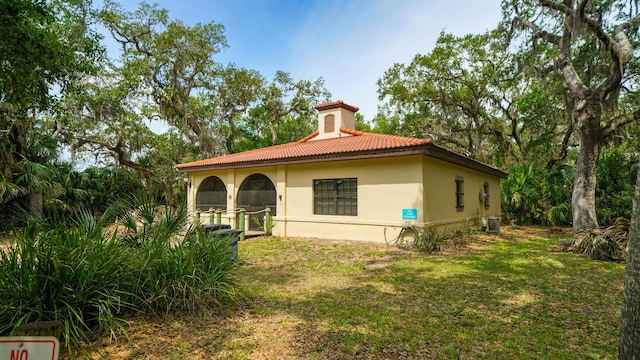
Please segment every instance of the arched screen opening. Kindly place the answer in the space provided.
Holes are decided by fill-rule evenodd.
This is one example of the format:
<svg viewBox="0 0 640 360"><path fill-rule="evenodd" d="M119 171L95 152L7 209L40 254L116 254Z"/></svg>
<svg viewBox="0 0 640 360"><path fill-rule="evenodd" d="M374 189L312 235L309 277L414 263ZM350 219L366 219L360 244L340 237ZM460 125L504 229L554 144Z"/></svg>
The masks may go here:
<svg viewBox="0 0 640 360"><path fill-rule="evenodd" d="M275 187L269 178L262 174L253 174L244 180L239 189L237 199L237 208L244 208L249 212L253 212L262 210L266 208L270 208L271 214L277 216L276 201L276 191ZM264 213L249 215L249 230L260 230L263 226L263 219Z"/></svg>
<svg viewBox="0 0 640 360"><path fill-rule="evenodd" d="M219 210L227 210L227 190L223 181L219 178L215 176L212 176L205 179L199 187L196 197L196 208L202 211L207 211L211 208Z"/></svg>

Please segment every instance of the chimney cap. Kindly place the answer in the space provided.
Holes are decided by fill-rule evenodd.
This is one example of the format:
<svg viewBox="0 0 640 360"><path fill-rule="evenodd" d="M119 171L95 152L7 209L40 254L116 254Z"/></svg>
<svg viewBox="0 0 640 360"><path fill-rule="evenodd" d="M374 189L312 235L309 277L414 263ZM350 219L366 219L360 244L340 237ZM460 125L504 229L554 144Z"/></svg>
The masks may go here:
<svg viewBox="0 0 640 360"><path fill-rule="evenodd" d="M332 109L335 108L343 108L353 112L356 112L360 109L356 106L350 105L343 102L345 101L342 100L337 100L337 101L320 104L316 105L315 109L319 111Z"/></svg>

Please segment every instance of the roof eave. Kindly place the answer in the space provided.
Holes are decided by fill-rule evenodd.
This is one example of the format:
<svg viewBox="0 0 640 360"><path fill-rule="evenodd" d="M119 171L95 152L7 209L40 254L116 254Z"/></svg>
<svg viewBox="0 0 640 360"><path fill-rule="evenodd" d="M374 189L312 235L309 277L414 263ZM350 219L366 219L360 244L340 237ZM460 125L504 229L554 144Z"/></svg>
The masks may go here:
<svg viewBox="0 0 640 360"><path fill-rule="evenodd" d="M498 169L447 150L433 144L424 144L415 146L386 149L317 155L278 159L259 160L222 164L211 164L177 167L180 172L235 169L257 167L314 163L334 161L358 160L401 156L420 155L424 155L465 167L501 178L508 178L508 173Z"/></svg>
<svg viewBox="0 0 640 360"><path fill-rule="evenodd" d="M509 173L475 160L469 158L436 145L431 145L426 150L424 154L428 156L454 164L462 166L485 173L501 178L508 178Z"/></svg>

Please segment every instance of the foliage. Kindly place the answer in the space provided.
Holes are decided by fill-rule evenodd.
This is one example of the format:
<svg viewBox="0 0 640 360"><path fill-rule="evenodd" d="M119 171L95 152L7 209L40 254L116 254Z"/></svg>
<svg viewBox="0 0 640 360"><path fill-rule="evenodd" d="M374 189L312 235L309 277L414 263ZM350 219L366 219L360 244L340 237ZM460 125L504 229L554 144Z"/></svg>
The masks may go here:
<svg viewBox="0 0 640 360"><path fill-rule="evenodd" d="M279 143L296 141L310 133L316 118L316 113L313 106L322 101L327 101L330 95L324 86L324 82L322 78L312 81L305 80L295 81L290 74L281 71L277 71L271 83L265 85L260 98L260 103L250 111L249 117L252 121L248 124L264 132L268 132L271 138L268 145L275 145ZM285 119L303 129L308 129L306 134L302 135L297 131L293 138L289 132L284 132L285 128L280 126ZM269 138L263 134L263 138Z"/></svg>
<svg viewBox="0 0 640 360"><path fill-rule="evenodd" d="M424 252L428 254L441 250L444 237L438 231L434 226L430 225L425 225L421 228L417 229L418 233L415 246L417 250Z"/></svg>
<svg viewBox="0 0 640 360"><path fill-rule="evenodd" d="M6 334L19 325L24 323L51 320L57 320L63 323L62 333L69 350L88 338L93 330L115 332L122 327L121 317L135 310L135 295L132 291L135 287L135 274L130 266L130 252L112 237L104 238L99 230L102 225L102 219L94 223L94 231L88 234L79 229L68 229L63 226L53 226L48 229L38 227L27 229L17 234L17 244L1 253L0 272L4 280L0 284L0 291L4 304L0 313L2 325L0 333Z"/></svg>
<svg viewBox="0 0 640 360"><path fill-rule="evenodd" d="M425 55L418 54L409 65L395 64L378 82L379 99L389 98L388 108L392 115L397 115L402 135L433 138L440 143L476 159L485 160L491 156L483 149L489 149L486 134L491 133L492 120L499 115L499 109L492 104L492 99L496 94L500 69L508 59L499 50L495 34L468 35L458 38L450 34L441 33L437 41L435 49L429 54ZM382 123L381 128L389 126Z"/></svg>
<svg viewBox="0 0 640 360"><path fill-rule="evenodd" d="M379 99L387 100L374 120L374 131L385 133L432 138L438 143L476 159L492 162L502 166L515 162L539 162L547 160L562 148L562 137L571 135L572 128L561 126L566 116L558 109L562 104L562 88L548 81L541 81L516 71L517 56L503 48L503 32L494 30L487 33L457 37L447 33L441 33L433 50L427 54L417 54L409 64L394 64L378 82Z"/></svg>
<svg viewBox="0 0 640 360"><path fill-rule="evenodd" d="M503 216L507 222L519 224L539 224L555 226L566 224L570 218L570 189L572 180L573 168L566 164L557 164L549 171L545 172L532 164L521 166L514 166L510 168L510 176L501 182L501 197Z"/></svg>
<svg viewBox="0 0 640 360"><path fill-rule="evenodd" d="M102 53L98 40L98 34L86 26L90 14L84 2L56 0L42 1L9 0L0 3L0 31L3 35L0 41L0 52L3 58L0 67L0 166L2 170L0 186L0 193L14 192L16 186L22 186L26 196L31 196L34 201L31 210L36 212L41 211L37 197L41 197L39 186L32 184L25 188L23 184L16 184L13 177L17 164L23 161L48 165L37 150L51 149L51 136L44 134L42 119L37 115L41 112L55 111L58 99L53 89L64 90L70 87L73 79L84 74L93 72Z"/></svg>
<svg viewBox="0 0 640 360"><path fill-rule="evenodd" d="M77 212L75 226L69 227L52 219L47 222L34 222L18 233L15 246L0 250L0 294L4 304L0 309L0 335L8 334L21 324L38 321L55 320L62 322L62 335L69 350L92 338L92 334L108 332L112 337L121 332L126 334L125 319L135 312L166 313L183 310L194 311L210 311L237 297L232 272L236 265L229 250L228 239L216 239L196 228L184 229L186 219L184 210L167 211L163 214L147 212L142 215L147 218L158 219L151 232L133 246L105 223L111 217L108 211L97 219L87 209ZM178 238L180 230L184 235Z"/></svg>
<svg viewBox="0 0 640 360"><path fill-rule="evenodd" d="M596 199L598 219L599 223L603 226L611 226L617 218L621 218L631 219L632 201L633 196L635 175L637 171L637 162L632 155L626 154L623 148L615 148L609 151L603 151L599 162L596 191Z"/></svg>
<svg viewBox="0 0 640 360"><path fill-rule="evenodd" d="M566 163L558 162L548 169L543 169L532 164L510 167L510 177L501 181L501 196L503 216L507 222L518 224L539 224L551 226L561 226L571 224L571 192L575 170L574 166ZM599 222L606 226L611 226L618 217L630 218L631 201L633 194L633 177L638 166L620 149L603 150L598 166L597 201Z"/></svg>

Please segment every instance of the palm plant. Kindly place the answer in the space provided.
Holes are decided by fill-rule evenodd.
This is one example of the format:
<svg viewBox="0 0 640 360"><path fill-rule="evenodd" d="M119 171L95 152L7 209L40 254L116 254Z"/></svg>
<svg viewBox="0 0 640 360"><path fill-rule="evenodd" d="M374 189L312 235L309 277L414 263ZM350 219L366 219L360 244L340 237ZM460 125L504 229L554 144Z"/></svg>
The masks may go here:
<svg viewBox="0 0 640 360"><path fill-rule="evenodd" d="M16 245L0 251L0 336L10 334L20 325L29 322L55 320L62 323L62 336L69 352L81 346L82 342L91 340L91 334L109 333L113 336L126 333L125 318L135 312L167 313L180 310L209 311L237 298L238 294L234 281L233 271L237 264L229 250L229 239L218 239L196 227L188 227L185 209L167 209L163 206L144 201L136 207L123 213L137 215L134 225L128 228L133 232L124 236L107 224L114 216L112 211L107 211L97 218L88 210L78 210L70 227L53 219L32 221L16 234Z"/></svg>
<svg viewBox="0 0 640 360"><path fill-rule="evenodd" d="M89 335L95 331L107 330L114 334L123 327L122 317L125 313L136 311L135 296L131 291L134 287L131 274L131 253L112 237L104 237L101 230L104 224L105 217L95 220L89 213L80 213L77 219L78 226L70 229L62 225L49 225L49 230L34 222L16 234L16 246L0 252L0 299L4 299L0 311L0 334L11 332L20 325L29 322L55 320L62 322L62 334L69 350L80 345L82 341L90 339Z"/></svg>
<svg viewBox="0 0 640 360"><path fill-rule="evenodd" d="M566 225L571 218L571 188L573 179L574 169L571 165L558 163L551 168L544 171L533 164L517 165L510 168L511 176L501 183L501 197L503 213L508 221L520 224Z"/></svg>

